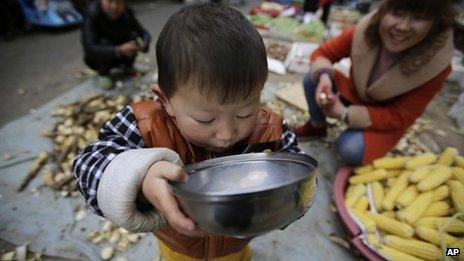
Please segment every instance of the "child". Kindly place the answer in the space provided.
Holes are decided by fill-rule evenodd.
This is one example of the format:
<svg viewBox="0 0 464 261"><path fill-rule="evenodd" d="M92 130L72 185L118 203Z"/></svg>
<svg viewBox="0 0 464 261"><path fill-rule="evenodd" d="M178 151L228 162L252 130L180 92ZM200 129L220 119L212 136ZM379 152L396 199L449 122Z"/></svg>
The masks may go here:
<svg viewBox="0 0 464 261"><path fill-rule="evenodd" d="M126 73L134 70L132 66L139 51L146 52L148 51L151 38L149 33L143 28L135 17L132 10L126 4L124 0L99 0L93 2L89 7L82 29L82 41L85 54L83 59L87 65L98 72L99 76L97 80L99 86L105 89L110 89L113 85L110 76L110 71L115 68L124 69Z"/></svg>
<svg viewBox="0 0 464 261"><path fill-rule="evenodd" d="M252 255L247 243L251 240L208 235L196 228L194 223L183 214L168 187L167 180L186 181L188 177L182 169L183 165L216 157L242 153L247 147L249 152L261 152L266 149L294 152L300 152L294 135L279 116L260 106L260 94L268 74L265 46L258 32L240 12L228 7L211 3L184 7L170 18L160 34L156 47L157 62L159 69L159 86L154 87L155 101L144 101L128 106L102 128L98 141L86 148L75 160L74 169L80 189L94 212L131 231L154 231L158 238L161 255L167 260L226 257L230 260L247 260Z"/></svg>

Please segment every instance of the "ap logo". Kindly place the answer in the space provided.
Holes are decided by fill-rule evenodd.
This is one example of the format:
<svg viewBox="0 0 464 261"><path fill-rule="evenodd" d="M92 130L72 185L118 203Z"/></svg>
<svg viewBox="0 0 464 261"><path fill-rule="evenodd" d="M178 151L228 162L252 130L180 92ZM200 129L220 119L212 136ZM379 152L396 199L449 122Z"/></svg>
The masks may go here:
<svg viewBox="0 0 464 261"><path fill-rule="evenodd" d="M447 248L446 252L446 256L458 256L460 252L460 249L458 248Z"/></svg>

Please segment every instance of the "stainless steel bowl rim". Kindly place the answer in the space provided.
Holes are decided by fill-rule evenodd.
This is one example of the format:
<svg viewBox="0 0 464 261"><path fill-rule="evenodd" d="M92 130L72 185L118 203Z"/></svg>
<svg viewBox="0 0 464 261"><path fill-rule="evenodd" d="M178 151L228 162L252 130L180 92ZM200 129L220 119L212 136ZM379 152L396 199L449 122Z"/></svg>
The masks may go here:
<svg viewBox="0 0 464 261"><path fill-rule="evenodd" d="M189 201L195 201L199 200L204 201L224 201L239 200L243 198L247 198L251 195L258 197L262 195L268 197L272 197L275 193L279 193L284 191L291 187L304 182L309 179L315 174L314 170L317 168L318 164L316 160L310 156L305 154L293 153L274 152L272 153L254 153L235 155L211 159L200 162L187 165L184 169L189 175L195 172L206 168L243 162L247 162L267 160L276 160L299 163L311 167L312 171L308 172L308 175L304 176L292 181L278 185L269 187L264 187L258 190L252 192L223 195L218 195L214 193L198 193L191 191L186 191L178 188L184 183L169 181L175 195Z"/></svg>

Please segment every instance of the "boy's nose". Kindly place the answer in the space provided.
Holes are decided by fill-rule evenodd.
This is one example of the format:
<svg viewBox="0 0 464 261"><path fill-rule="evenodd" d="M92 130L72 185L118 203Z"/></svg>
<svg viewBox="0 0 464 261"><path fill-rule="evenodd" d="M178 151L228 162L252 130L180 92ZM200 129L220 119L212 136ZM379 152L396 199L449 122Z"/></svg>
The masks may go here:
<svg viewBox="0 0 464 261"><path fill-rule="evenodd" d="M216 133L216 137L219 141L224 143L224 146L226 146L230 145L235 137L236 133L235 126L232 125L234 124L227 124L224 126L220 127Z"/></svg>

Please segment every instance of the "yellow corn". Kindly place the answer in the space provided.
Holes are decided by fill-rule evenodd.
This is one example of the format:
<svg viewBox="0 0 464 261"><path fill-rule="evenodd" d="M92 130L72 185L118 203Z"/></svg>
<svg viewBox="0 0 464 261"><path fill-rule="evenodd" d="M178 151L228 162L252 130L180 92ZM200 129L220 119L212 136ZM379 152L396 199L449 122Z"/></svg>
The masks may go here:
<svg viewBox="0 0 464 261"><path fill-rule="evenodd" d="M423 260L405 253L386 246L384 245L382 245L378 250L380 254L384 257L389 260L396 261L418 261Z"/></svg>
<svg viewBox="0 0 464 261"><path fill-rule="evenodd" d="M453 167L452 170L454 177L462 183L464 184L464 169L459 167Z"/></svg>
<svg viewBox="0 0 464 261"><path fill-rule="evenodd" d="M361 174L369 172L373 170L373 169L372 165L367 165L363 166L357 167L354 169L354 173L357 174Z"/></svg>
<svg viewBox="0 0 464 261"><path fill-rule="evenodd" d="M450 194L449 187L447 185L443 185L433 190L434 195L433 202L439 201L444 199L448 197Z"/></svg>
<svg viewBox="0 0 464 261"><path fill-rule="evenodd" d="M411 224L412 223L419 218L422 214L429 206L432 202L433 198L433 192L427 192L417 196L415 200L411 203L406 208L402 210L397 213L397 216L400 220L405 221Z"/></svg>
<svg viewBox="0 0 464 261"><path fill-rule="evenodd" d="M450 189L451 198L452 198L453 205L457 212L462 213L464 213L464 184L460 183L459 181L451 180L447 182L447 184Z"/></svg>
<svg viewBox="0 0 464 261"><path fill-rule="evenodd" d="M380 158L373 161L373 164L376 169L382 169L380 168L389 169L395 169L404 168L404 167L406 163L410 158L411 157L382 157L384 158Z"/></svg>
<svg viewBox="0 0 464 261"><path fill-rule="evenodd" d="M409 225L405 223L403 223L392 218L387 217L383 215L373 213L369 212L366 212L366 215L374 221L379 228L396 235L403 237L410 238L414 233L414 228Z"/></svg>
<svg viewBox="0 0 464 261"><path fill-rule="evenodd" d="M386 178L387 177L387 173L385 169L379 169L373 171L362 174L356 175L350 178L349 180L350 184L356 185L357 184L365 183L375 181L381 180Z"/></svg>
<svg viewBox="0 0 464 261"><path fill-rule="evenodd" d="M404 171L397 179L394 184L385 196L383 201L382 204L383 209L388 210L393 210L395 201L400 194L400 193L404 191L408 185L408 181L409 175L412 173L409 171Z"/></svg>
<svg viewBox="0 0 464 261"><path fill-rule="evenodd" d="M451 245L456 243L460 240L459 239L448 234L444 232L440 235L440 234L437 230L429 228L423 227L417 227L415 230L417 236L422 239L436 245L437 246L441 247L441 240L442 238L447 245Z"/></svg>
<svg viewBox="0 0 464 261"><path fill-rule="evenodd" d="M434 217L445 216L449 214L451 210L449 205L447 202L443 201L438 201L431 204L430 205L423 213L421 216L422 217Z"/></svg>
<svg viewBox="0 0 464 261"><path fill-rule="evenodd" d="M407 239L392 235L388 235L383 238L386 245L387 245L399 251L410 254L417 257L429 260L435 260L439 259L442 255L442 251L436 246L430 243L418 240L412 239Z"/></svg>
<svg viewBox="0 0 464 261"><path fill-rule="evenodd" d="M434 154L429 152L414 157L406 162L406 168L409 169L415 169L421 166L429 165L434 163L437 159L437 156Z"/></svg>
<svg viewBox="0 0 464 261"><path fill-rule="evenodd" d="M411 203L412 203L417 196L418 196L418 192L416 186L414 185L412 185L407 188L400 194L396 200L396 206L401 209L406 207Z"/></svg>
<svg viewBox="0 0 464 261"><path fill-rule="evenodd" d="M390 218L395 219L396 217L396 216L395 212L391 211L385 211L380 214Z"/></svg>
<svg viewBox="0 0 464 261"><path fill-rule="evenodd" d="M464 221L458 219L454 219L450 217L421 217L421 218L417 220L414 224L415 227L426 227L436 229L436 230L443 229L443 231L454 233L464 233Z"/></svg>
<svg viewBox="0 0 464 261"><path fill-rule="evenodd" d="M454 165L458 166L459 167L464 168L464 157L459 155L456 155L454 158Z"/></svg>
<svg viewBox="0 0 464 261"><path fill-rule="evenodd" d="M363 196L357 201L354 207L354 209L361 212L365 212L368 208L369 204L369 202L366 196Z"/></svg>
<svg viewBox="0 0 464 261"><path fill-rule="evenodd" d="M374 205L377 211L380 211L381 209L382 202L384 198L384 190L382 186L379 182L374 182L372 183L371 184L371 190L374 203Z"/></svg>
<svg viewBox="0 0 464 261"><path fill-rule="evenodd" d="M431 173L429 176L420 181L417 185L418 190L421 191L428 191L436 188L447 181L453 175L450 168L445 166L437 166Z"/></svg>
<svg viewBox="0 0 464 261"><path fill-rule="evenodd" d="M378 248L380 246L380 242L376 234L374 233L367 233L367 237L366 235L367 240L371 246L372 246L376 248Z"/></svg>
<svg viewBox="0 0 464 261"><path fill-rule="evenodd" d="M365 195L366 191L366 189L365 185L361 184L357 185L356 185L351 192L347 195L345 199L345 203L348 208L352 208L359 199L360 198Z"/></svg>
<svg viewBox="0 0 464 261"><path fill-rule="evenodd" d="M435 165L431 166L426 166L420 167L413 171L409 178L409 181L413 183L416 183L429 176L432 170Z"/></svg>
<svg viewBox="0 0 464 261"><path fill-rule="evenodd" d="M452 147L447 147L440 156L437 162L439 164L449 166L453 163L454 159L455 156L459 155L459 153L457 149Z"/></svg>
<svg viewBox="0 0 464 261"><path fill-rule="evenodd" d="M388 186L386 187L392 187L395 183L398 178L389 178L387 181L386 185Z"/></svg>
<svg viewBox="0 0 464 261"><path fill-rule="evenodd" d="M402 170L387 170L387 177L388 179L392 178L396 178L397 177L401 174Z"/></svg>
<svg viewBox="0 0 464 261"><path fill-rule="evenodd" d="M375 232L376 228L376 223L363 213L355 209L351 209L351 212L358 220L363 225L367 232Z"/></svg>

